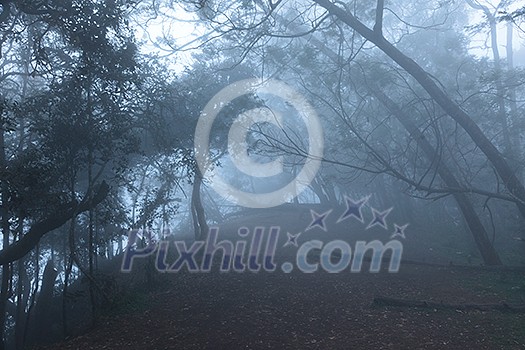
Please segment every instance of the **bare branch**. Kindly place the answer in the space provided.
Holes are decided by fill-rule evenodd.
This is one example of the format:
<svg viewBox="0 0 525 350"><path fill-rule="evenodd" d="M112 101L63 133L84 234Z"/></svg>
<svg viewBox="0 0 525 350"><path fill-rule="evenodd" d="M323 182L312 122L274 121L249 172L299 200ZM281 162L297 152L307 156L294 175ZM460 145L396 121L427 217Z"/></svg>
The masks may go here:
<svg viewBox="0 0 525 350"><path fill-rule="evenodd" d="M383 37L383 22L384 4L384 0L378 0L377 2L376 13L376 17L375 24L373 30L376 34L379 37Z"/></svg>

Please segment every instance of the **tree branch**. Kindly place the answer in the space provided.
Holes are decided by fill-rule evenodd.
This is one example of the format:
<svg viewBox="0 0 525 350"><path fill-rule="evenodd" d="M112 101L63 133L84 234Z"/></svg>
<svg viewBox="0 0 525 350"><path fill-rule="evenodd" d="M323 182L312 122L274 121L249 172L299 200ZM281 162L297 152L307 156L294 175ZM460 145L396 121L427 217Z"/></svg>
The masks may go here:
<svg viewBox="0 0 525 350"><path fill-rule="evenodd" d="M374 24L373 30L378 37L382 38L383 36L383 22L384 4L384 0L378 0L377 2L376 13L375 26Z"/></svg>
<svg viewBox="0 0 525 350"><path fill-rule="evenodd" d="M106 198L109 192L109 187L106 182L102 182L91 199L85 199L80 203L73 201L67 204L65 207L50 215L45 219L32 225L28 232L18 241L0 251L0 265L4 265L17 260L21 258L31 251L45 234L60 227L78 214L91 209L95 207Z"/></svg>
<svg viewBox="0 0 525 350"><path fill-rule="evenodd" d="M375 32L369 28L349 12L336 5L330 0L312 0L324 8L331 14L353 29L363 37L374 44L408 73L418 82L439 106L463 128L492 164L508 191L522 202L525 201L525 187L497 148L471 117L468 113L463 110L436 82L432 76L415 61L396 48L392 43L382 38L378 38ZM521 216L525 218L525 205L517 203Z"/></svg>

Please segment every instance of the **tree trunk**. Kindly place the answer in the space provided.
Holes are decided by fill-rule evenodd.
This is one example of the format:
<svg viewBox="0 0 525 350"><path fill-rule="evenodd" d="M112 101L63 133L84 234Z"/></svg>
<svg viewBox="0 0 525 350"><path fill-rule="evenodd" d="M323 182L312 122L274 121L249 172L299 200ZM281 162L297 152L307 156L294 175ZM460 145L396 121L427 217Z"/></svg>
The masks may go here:
<svg viewBox="0 0 525 350"><path fill-rule="evenodd" d="M380 35L365 26L350 14L326 0L314 0L363 36L374 43L412 75L416 74L421 79L420 83L432 96L436 95L446 106L447 100L457 108L452 108L454 115L458 114L463 119L464 123L485 147L496 161L504 165L501 170L509 175L520 192L520 185L525 200L525 190L499 152L490 142L475 123L453 101L448 98L430 78L426 72L415 62L404 55ZM502 262L490 241L487 233L472 205L467 195L463 193L453 193L455 198L486 265L498 265ZM391 111L418 143L428 157L432 159L435 154L434 148L423 136L415 124L400 111L396 104L377 88L369 90ZM449 187L456 188L461 187L453 174L444 164L440 164L438 170L441 178ZM321 42L315 38L309 38L313 43L334 62L338 62L338 55ZM521 213L525 218L525 206L518 204ZM508 185L509 191L512 186Z"/></svg>
<svg viewBox="0 0 525 350"><path fill-rule="evenodd" d="M485 228L479 218L468 196L464 193L454 191L453 195L458 205L469 228L477 246L485 264L488 265L501 265L502 263L490 240ZM387 96L378 88L370 88L369 90L398 120L405 128L430 160L434 159L437 153L434 148L419 129L405 113ZM462 187L450 169L441 161L437 166L437 170L439 175L446 185L451 188L460 188Z"/></svg>
<svg viewBox="0 0 525 350"><path fill-rule="evenodd" d="M317 196L320 202L320 204L328 206L330 205L330 200L327 195L323 190L323 188L319 182L317 177L310 183L310 187L312 190Z"/></svg>
<svg viewBox="0 0 525 350"><path fill-rule="evenodd" d="M48 341L51 330L51 320L50 311L52 303L53 294L56 278L58 273L54 266L53 261L49 260L45 267L42 279L42 286L41 291L37 299L34 321L36 336L36 341L44 343Z"/></svg>
<svg viewBox="0 0 525 350"><path fill-rule="evenodd" d="M204 207L203 208L201 197L202 175L199 168L196 166L195 172L191 203L192 211L192 216L195 230L195 236L196 240L203 240L207 237L209 229L206 219Z"/></svg>
<svg viewBox="0 0 525 350"><path fill-rule="evenodd" d="M35 257L34 265L35 269L34 274L34 285L32 290L31 297L29 302L28 311L26 316L25 327L24 333L25 343L28 343L28 340L30 332L30 326L31 322L34 317L34 309L40 281L40 259L39 261L40 255L40 248L38 243L35 249L34 259Z"/></svg>
<svg viewBox="0 0 525 350"><path fill-rule="evenodd" d="M521 146L521 136L523 133L523 121L519 114L517 103L516 87L513 85L508 88L510 112L510 121L511 129L510 135L512 140L512 144L515 145L514 154L516 166L516 172L521 179L524 170L523 159L523 154ZM506 47L507 63L507 72L510 79L510 75L514 74L514 59L513 44L514 22L507 22L507 43Z"/></svg>
<svg viewBox="0 0 525 350"><path fill-rule="evenodd" d="M21 239L9 246L4 248L0 252L0 265L8 264L17 260L24 256L35 247L36 247L42 237L49 232L62 226L69 220L79 214L97 205L104 200L109 192L109 186L103 181L102 184L94 191L94 195L88 200L87 198L80 203L73 201L65 205L54 213L50 214L47 218L39 222L34 223L29 230Z"/></svg>
<svg viewBox="0 0 525 350"><path fill-rule="evenodd" d="M68 326L67 310L68 302L68 291L70 278L73 266L75 251L74 253L75 241L74 243L75 235L75 230L76 218L72 218L70 223L67 241L68 242L67 246L64 246L64 261L68 260L64 268L64 284L62 294L62 326L63 336L66 337L69 335ZM72 181L71 188L72 195L74 193L74 181Z"/></svg>
<svg viewBox="0 0 525 350"><path fill-rule="evenodd" d="M20 350L25 348L25 334L26 312L30 291L30 281L26 270L25 259L23 258L17 261L17 270L18 276L16 288L16 301L15 336L15 348ZM21 237L23 230L23 226L24 216L19 214L18 221L17 237Z"/></svg>
<svg viewBox="0 0 525 350"><path fill-rule="evenodd" d="M5 340L6 312L8 297L8 292L11 270L11 264L4 264L2 267L2 275L0 291L0 350L5 349ZM3 238L3 250L10 246L10 231L8 201L8 187L4 180L2 181L1 188L1 202L2 200L1 209L1 227ZM2 172L5 172L6 166L6 155L4 133L4 125L0 125L0 168ZM3 110L0 110L0 116L3 117Z"/></svg>
<svg viewBox="0 0 525 350"><path fill-rule="evenodd" d="M525 217L525 188L505 159L499 151L467 113L441 89L427 72L413 60L405 55L392 44L386 40L380 32L374 31L367 27L349 12L336 5L329 0L312 0L316 3L323 7L331 14L349 26L366 39L374 44L408 73L422 86L438 105L462 127L470 136L474 142L487 157L494 167L508 191L522 202L517 204L518 208L522 216Z"/></svg>
<svg viewBox="0 0 525 350"><path fill-rule="evenodd" d="M92 326L95 326L97 321L97 309L95 292L94 277L94 258L96 253L96 249L94 239L94 211L92 207L88 212L88 272L90 276L89 281L89 292L91 308ZM88 168L88 181L90 186L92 186L92 177L93 155L91 148L90 148L88 157L89 161Z"/></svg>
<svg viewBox="0 0 525 350"><path fill-rule="evenodd" d="M515 159L513 152L514 148L512 142L509 129L505 103L505 90L503 82L503 73L500 55L498 46L498 39L497 20L496 15L492 13L488 7L480 4L480 3L470 0L465 1L473 8L482 11L487 19L490 31L490 44L494 62L496 91L496 103L498 107L498 111L497 116L502 128L505 153L511 160Z"/></svg>

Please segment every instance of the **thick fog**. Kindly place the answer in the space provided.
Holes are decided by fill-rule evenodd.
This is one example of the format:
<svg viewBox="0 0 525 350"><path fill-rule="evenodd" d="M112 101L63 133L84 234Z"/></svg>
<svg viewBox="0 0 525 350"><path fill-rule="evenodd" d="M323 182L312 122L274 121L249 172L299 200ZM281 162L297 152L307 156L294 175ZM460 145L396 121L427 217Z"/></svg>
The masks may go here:
<svg viewBox="0 0 525 350"><path fill-rule="evenodd" d="M521 349L525 343L525 2L508 0L450 0L446 1L218 0L76 0L22 1L0 0L0 228L1 234L0 349Z"/></svg>

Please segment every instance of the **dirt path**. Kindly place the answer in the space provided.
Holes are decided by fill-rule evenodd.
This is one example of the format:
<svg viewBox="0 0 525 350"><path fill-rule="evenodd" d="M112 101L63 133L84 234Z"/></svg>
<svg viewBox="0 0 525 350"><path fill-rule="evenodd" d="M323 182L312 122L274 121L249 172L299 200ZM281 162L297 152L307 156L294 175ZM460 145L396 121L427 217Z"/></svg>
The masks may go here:
<svg viewBox="0 0 525 350"><path fill-rule="evenodd" d="M52 347L59 349L373 349L525 349L525 315L490 312L376 307L370 306L375 295L428 300L453 303L471 302L476 303L523 302L525 277L519 274L409 265L404 265L399 274L378 273L345 274L259 273L245 273L175 274L169 276L169 282L162 290L150 293L144 310L103 319L98 327L91 332Z"/></svg>

